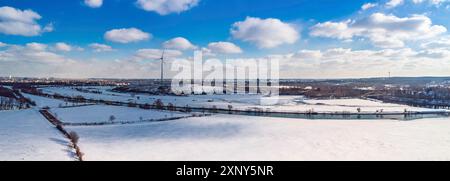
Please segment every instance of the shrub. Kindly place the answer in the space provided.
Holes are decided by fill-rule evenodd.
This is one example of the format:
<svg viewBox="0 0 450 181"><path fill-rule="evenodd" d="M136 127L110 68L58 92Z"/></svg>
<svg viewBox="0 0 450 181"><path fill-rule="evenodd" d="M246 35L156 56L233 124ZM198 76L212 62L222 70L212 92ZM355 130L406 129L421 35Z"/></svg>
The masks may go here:
<svg viewBox="0 0 450 181"><path fill-rule="evenodd" d="M113 115L112 114L109 118L109 121L112 122L117 118Z"/></svg>
<svg viewBox="0 0 450 181"><path fill-rule="evenodd" d="M154 103L156 109L163 109L164 108L164 104L161 99L157 99Z"/></svg>
<svg viewBox="0 0 450 181"><path fill-rule="evenodd" d="M228 105L229 112L230 111L234 108L233 107L232 105Z"/></svg>
<svg viewBox="0 0 450 181"><path fill-rule="evenodd" d="M167 106L169 111L175 111L176 110L175 106L171 103L169 103L168 106Z"/></svg>
<svg viewBox="0 0 450 181"><path fill-rule="evenodd" d="M216 105L213 105L212 108L212 112L214 113L218 113L218 109Z"/></svg>
<svg viewBox="0 0 450 181"><path fill-rule="evenodd" d="M188 112L192 112L192 109L188 106L190 105L186 105L185 107L185 111Z"/></svg>

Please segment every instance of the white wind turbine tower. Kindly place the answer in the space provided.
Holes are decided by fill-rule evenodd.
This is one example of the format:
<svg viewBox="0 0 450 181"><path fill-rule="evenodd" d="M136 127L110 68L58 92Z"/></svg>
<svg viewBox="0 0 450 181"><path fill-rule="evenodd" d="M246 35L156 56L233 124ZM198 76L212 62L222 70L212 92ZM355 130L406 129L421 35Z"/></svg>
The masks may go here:
<svg viewBox="0 0 450 181"><path fill-rule="evenodd" d="M164 85L163 86L164 76L164 63L166 62L164 62L165 48L162 53L161 59L160 57L159 59L161 62L160 69L161 67L160 74L161 72L160 79L160 85L161 89Z"/></svg>

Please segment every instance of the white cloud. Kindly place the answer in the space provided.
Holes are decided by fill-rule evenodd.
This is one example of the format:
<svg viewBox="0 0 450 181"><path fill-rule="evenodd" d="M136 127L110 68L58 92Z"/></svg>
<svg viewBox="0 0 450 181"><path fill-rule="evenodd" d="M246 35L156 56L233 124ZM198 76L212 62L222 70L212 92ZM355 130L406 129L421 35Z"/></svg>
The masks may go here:
<svg viewBox="0 0 450 181"><path fill-rule="evenodd" d="M32 44L23 46L15 45L8 46L8 48L4 50L0 50L0 76L7 75L18 75L28 77L49 77L72 78L90 78L94 77L109 78L144 78L155 77L159 75L159 71L153 71L159 67L159 62L155 61L141 62L130 59L114 59L110 60L88 59L80 60L72 59L62 55L44 50L35 49L38 44L34 43Z"/></svg>
<svg viewBox="0 0 450 181"><path fill-rule="evenodd" d="M329 22L319 23L312 27L311 30L310 34L313 36L323 37L341 39L350 39L354 36L354 32L350 30L349 25L351 22L349 19L348 21L338 22Z"/></svg>
<svg viewBox="0 0 450 181"><path fill-rule="evenodd" d="M426 49L428 50L423 50L418 53L417 56L419 57L423 57L433 59L438 59L449 58L450 56L450 50L442 49Z"/></svg>
<svg viewBox="0 0 450 181"><path fill-rule="evenodd" d="M54 31L54 27L53 23L50 23L45 26L44 27L42 30L42 32L50 32Z"/></svg>
<svg viewBox="0 0 450 181"><path fill-rule="evenodd" d="M209 49L211 53L228 54L236 54L241 53L243 52L241 48L234 44L230 42L213 42L208 44L208 49ZM208 52L207 50L206 52Z"/></svg>
<svg viewBox="0 0 450 181"><path fill-rule="evenodd" d="M404 0L391 0L389 1L385 4L386 8L393 8L403 4L404 2Z"/></svg>
<svg viewBox="0 0 450 181"><path fill-rule="evenodd" d="M293 53L282 55L272 55L271 58L276 58L280 60L281 69L280 72L282 77L289 78L295 77L298 78L335 78L376 77L387 76L389 71L396 76L408 76L439 75L448 76L450 63L448 60L450 57L450 50L440 50L432 49L417 51L408 48L398 49L366 50L355 50L343 48L333 48L322 50L303 50Z"/></svg>
<svg viewBox="0 0 450 181"><path fill-rule="evenodd" d="M110 46L103 44L95 43L93 43L88 46L91 48L92 48L94 52L104 52L113 51L114 49Z"/></svg>
<svg viewBox="0 0 450 181"><path fill-rule="evenodd" d="M198 4L200 0L139 0L136 2L139 7L147 11L152 11L156 12L161 15L165 15L173 13L182 13L180 12L186 11L194 7Z"/></svg>
<svg viewBox="0 0 450 181"><path fill-rule="evenodd" d="M161 58L164 52L164 57L168 59L175 58L181 56L183 53L181 51L175 50L170 50L152 49L140 49L136 51L135 56L138 60L155 60Z"/></svg>
<svg viewBox="0 0 450 181"><path fill-rule="evenodd" d="M300 51L294 54L293 57L300 59L318 59L322 57L322 53L318 50L300 50Z"/></svg>
<svg viewBox="0 0 450 181"><path fill-rule="evenodd" d="M234 38L239 39L243 41L252 43L261 48L271 48L276 47L283 44L293 44L298 40L300 36L296 29L295 29L293 25L283 22L278 19L271 18L265 19L256 18L252 17L248 17L243 21L234 23L231 30L231 33Z"/></svg>
<svg viewBox="0 0 450 181"><path fill-rule="evenodd" d="M42 18L39 14L31 10L24 10L16 9L12 7L5 6L0 8L0 33L9 35L32 36L36 36L41 34L47 32L53 31L53 26L50 24L42 28L36 21Z"/></svg>
<svg viewBox="0 0 450 181"><path fill-rule="evenodd" d="M163 47L167 49L171 49L184 50L196 49L197 47L194 45L188 40L182 37L177 37L163 43Z"/></svg>
<svg viewBox="0 0 450 181"><path fill-rule="evenodd" d="M440 49L429 49L417 51L408 48L398 49L366 50L355 50L343 48L332 48L323 50L301 50L297 52L283 55L272 55L268 57L280 59L281 70L280 74L282 78L323 78L372 77L387 76L388 72L396 76L424 76L428 75L441 76L448 76L450 64L450 50ZM35 43L30 43L24 46L10 45L0 51L0 75L19 74L25 76L52 77L83 78L101 77L108 78L147 78L159 76L159 61L156 60L162 56L162 49L142 49L137 51L130 57L123 59L116 59L104 60L94 59L76 60L60 54L50 52L45 44ZM182 52L174 50L170 50L166 52L167 62L178 61L174 58L181 56ZM174 73L167 70L168 77Z"/></svg>
<svg viewBox="0 0 450 181"><path fill-rule="evenodd" d="M71 48L73 47L63 42L59 42L55 44L55 49L59 51L69 52L72 51L73 48Z"/></svg>
<svg viewBox="0 0 450 181"><path fill-rule="evenodd" d="M45 51L47 49L48 45L40 43L32 42L33 43L28 43L27 42L26 47L28 50L39 51Z"/></svg>
<svg viewBox="0 0 450 181"><path fill-rule="evenodd" d="M144 32L136 28L125 28L121 29L114 29L107 32L104 34L105 39L113 42L124 43L128 43L141 41L150 39L152 36L151 34Z"/></svg>
<svg viewBox="0 0 450 181"><path fill-rule="evenodd" d="M86 5L92 8L98 8L102 6L103 2L103 0L84 0L85 5Z"/></svg>
<svg viewBox="0 0 450 181"><path fill-rule="evenodd" d="M441 5L441 4L446 2L450 2L450 0L411 0L414 2L412 3L419 4L424 2L428 2L429 4L436 5Z"/></svg>
<svg viewBox="0 0 450 181"><path fill-rule="evenodd" d="M212 52L213 51L207 48L203 47L201 50L204 57L215 57L216 55L216 54Z"/></svg>
<svg viewBox="0 0 450 181"><path fill-rule="evenodd" d="M449 49L450 51L450 36L446 36L433 40L431 40L427 42L421 44L421 47L425 49Z"/></svg>
<svg viewBox="0 0 450 181"><path fill-rule="evenodd" d="M367 4L363 4L361 8L363 10L367 10L375 7L379 5L376 3L365 3Z"/></svg>
<svg viewBox="0 0 450 181"><path fill-rule="evenodd" d="M394 48L403 47L406 41L420 40L435 37L446 32L448 30L443 26L437 25L433 25L431 19L423 15L414 15L410 17L400 18L393 15L387 15L380 13L375 13L368 17L356 20L350 20L339 22L331 22L319 23L312 27L311 30L310 35L320 37L325 37L346 40L358 37L368 38L375 46L385 48Z"/></svg>
<svg viewBox="0 0 450 181"><path fill-rule="evenodd" d="M32 42L34 43L28 43L24 46L12 45L4 51L0 51L0 61L20 63L29 64L33 64L37 63L42 64L49 64L62 63L70 60L64 58L64 57L54 53L47 51L47 45L39 43ZM14 68L12 65L7 68Z"/></svg>

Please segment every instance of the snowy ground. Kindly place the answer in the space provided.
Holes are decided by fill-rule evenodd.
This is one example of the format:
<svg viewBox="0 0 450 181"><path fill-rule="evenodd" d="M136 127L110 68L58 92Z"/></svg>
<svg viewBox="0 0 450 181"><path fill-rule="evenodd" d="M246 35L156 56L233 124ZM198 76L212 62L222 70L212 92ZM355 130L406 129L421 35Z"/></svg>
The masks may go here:
<svg viewBox="0 0 450 181"><path fill-rule="evenodd" d="M68 127L68 129L76 131L80 136L80 146L84 153L87 160L450 160L450 119L426 119L415 121L369 120L342 121L332 120L305 120L293 119L218 115L213 117L195 118L165 122L131 125L119 125L86 127Z"/></svg>
<svg viewBox="0 0 450 181"><path fill-rule="evenodd" d="M46 120L41 116L39 112L33 109L28 110L12 111L0 111L0 161L11 160L40 160L44 161L53 160L75 160L68 149L68 141Z"/></svg>
<svg viewBox="0 0 450 181"><path fill-rule="evenodd" d="M160 99L166 104L171 103L177 106L187 106L200 108L205 107L211 108L214 106L218 108L227 109L230 104L235 110L244 110L256 108L262 109L267 111L282 112L306 112L311 111L328 113L343 112L357 112L357 108L361 108L361 112L366 113L374 113L378 110L383 109L383 112L398 113L402 113L405 109L408 111L419 111L423 112L432 111L440 111L435 109L420 108L404 105L385 103L377 101L358 99L345 99L323 100L309 100L305 99L301 96L280 96L277 104L271 105L264 104L268 102L272 103L274 98L269 98L258 95L194 95L182 97L178 96L165 96L137 95L133 96L121 93L114 93L107 90L109 87L102 88L98 87L104 94L85 93L77 91L68 87L50 87L42 89L44 92L52 94L56 93L68 96L75 96L80 95L86 98L93 99L100 99L113 101L128 102L147 103L152 104L155 100Z"/></svg>
<svg viewBox="0 0 450 181"><path fill-rule="evenodd" d="M23 96L30 99L35 102L37 107L42 108L47 106L51 108L57 107L61 105L65 105L66 103L65 101L54 99L38 96L33 95L24 93L22 93Z"/></svg>
<svg viewBox="0 0 450 181"><path fill-rule="evenodd" d="M92 105L94 106L87 106L68 108L55 108L50 110L53 114L57 116L62 122L69 123L93 123L108 122L111 115L115 117L115 121L119 122L136 121L145 120L154 119L152 120L174 117L181 117L190 115L176 112L163 111L151 110L146 110L137 108L133 108L118 106Z"/></svg>
<svg viewBox="0 0 450 181"><path fill-rule="evenodd" d="M216 115L211 117L188 118L164 122L154 122L120 125L84 126L64 126L70 131L76 131L80 136L79 144L86 160L450 160L450 118L423 119L411 121L379 120L312 120L225 115ZM312 109L317 112L355 111L359 106L364 113L382 109L386 111L403 112L405 108L409 110L432 111L432 109L413 108L408 106L357 99L323 100L306 100L298 96L282 96L279 104L271 106L259 105L256 95L240 95L192 96L183 97L138 95L117 94L103 89L103 94L84 93L68 88L46 88L43 91L72 96L79 95L90 98L127 102L152 103L157 99L162 99L164 103L175 103L180 106L188 104L193 107L213 107L226 108L229 104L235 109L247 109L256 107L276 111L291 111L300 112ZM75 160L68 150L68 141L34 109L15 111L0 111L0 160ZM185 114L125 107L97 105L67 108L58 108L64 101L24 94L38 103L38 108L48 106L63 122L74 123L107 122L112 114L119 121L137 121L141 119L152 119L185 116Z"/></svg>

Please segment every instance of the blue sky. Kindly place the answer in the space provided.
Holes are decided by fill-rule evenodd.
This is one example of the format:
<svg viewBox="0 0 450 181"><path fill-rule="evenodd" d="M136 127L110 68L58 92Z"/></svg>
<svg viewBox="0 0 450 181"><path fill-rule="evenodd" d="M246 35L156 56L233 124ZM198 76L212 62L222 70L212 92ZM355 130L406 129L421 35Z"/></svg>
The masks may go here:
<svg viewBox="0 0 450 181"><path fill-rule="evenodd" d="M60 60L74 64L81 62L88 65L76 65L82 67L97 65L98 62L122 65L131 62L136 63L137 51L145 49L162 49L162 44L176 37L182 37L198 49L206 49L218 57L260 57L276 55L286 61L287 70L296 68L285 77L311 78L338 77L365 77L378 76L375 71L368 74L360 73L344 68L355 63L354 57L373 55L373 59L365 61L359 67L381 64L387 65L398 64L397 59L414 59L409 62L401 61L403 66L392 68L399 71L399 76L430 75L450 75L450 71L446 69L435 71L409 69L418 62L433 66L447 65L447 57L449 49L445 44L438 47L424 49L425 45L449 40L447 29L450 25L449 1L415 0L354 0L350 1L334 0L162 0L88 0L95 5L83 0L58 1L50 0L1 0L0 7L11 8L18 12L14 15L25 17L22 13L28 10L38 14L40 18L29 18L32 23L24 24L41 26L33 35L15 32L7 27L2 30L1 25L20 20L10 17L6 8L0 11L0 43L6 45L0 47L0 68L4 70L0 76L13 75L77 77L119 77L102 69L86 74L71 69L71 74L53 72L56 67L66 67L46 60L33 62L27 59L47 58L43 56L34 56L45 54L56 61ZM107 31L124 29L129 32L130 28L138 29L141 36L123 43L116 39L131 38L116 31L113 38L106 38ZM30 43L38 43L46 47L39 52L29 52ZM126 75L123 77L150 77L156 72L151 69L144 69L153 73ZM22 72L36 63L42 68L34 73ZM94 49L93 42L110 47L113 51ZM192 56L193 47L181 50L184 57ZM71 50L62 50L56 47L56 43L65 43ZM390 55L375 58L382 52L397 52L397 57ZM12 61L20 61L21 68L9 69ZM326 57L333 51L340 50L340 57ZM216 42L225 42L233 44L231 48L223 44L211 45ZM30 57L13 57L15 52ZM336 66L336 72L329 70L331 65ZM299 71L324 73L298 73ZM159 6L154 6L155 2L163 3ZM362 8L364 5L371 5L368 9ZM51 68L45 69L45 61ZM387 68L379 66L380 71ZM240 21L242 26L236 26ZM255 39L254 34L260 36ZM343 30L338 25L344 26Z"/></svg>
<svg viewBox="0 0 450 181"><path fill-rule="evenodd" d="M264 18L277 18L285 21L302 23L310 21L323 21L342 18L359 10L364 1L359 0L351 1L311 0L284 0L279 3L272 0L229 0L225 1L211 0L203 0L194 8L189 11L162 16L156 13L144 11L138 8L134 0L105 0L101 8L88 8L81 0L67 1L55 1L43 0L39 1L19 0L0 1L0 6L10 6L19 9L30 9L38 13L43 17L39 22L43 24L54 23L55 32L35 37L28 37L0 35L1 39L10 43L22 44L32 41L50 43L65 41L80 46L95 42L105 42L103 35L107 30L126 27L135 27L151 33L155 36L154 40L136 44L128 44L122 47L126 49L142 46L157 46L163 41L180 35L200 45L206 45L212 41L222 41L230 38L229 29L233 23L244 19L248 16Z"/></svg>

